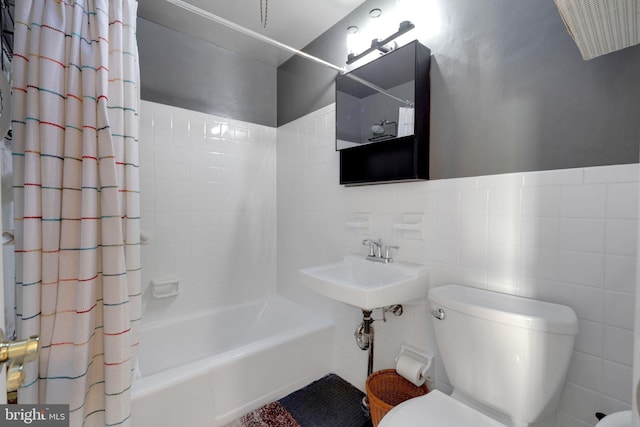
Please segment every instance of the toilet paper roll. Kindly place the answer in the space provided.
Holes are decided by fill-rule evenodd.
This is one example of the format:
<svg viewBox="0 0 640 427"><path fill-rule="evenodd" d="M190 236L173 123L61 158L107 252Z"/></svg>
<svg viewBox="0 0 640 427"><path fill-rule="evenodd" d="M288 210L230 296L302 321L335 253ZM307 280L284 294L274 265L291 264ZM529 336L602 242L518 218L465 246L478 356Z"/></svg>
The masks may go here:
<svg viewBox="0 0 640 427"><path fill-rule="evenodd" d="M396 371L403 377L417 386L421 386L425 382L425 378L422 376L422 372L425 367L425 365L419 361L407 355L403 355L398 358L396 365Z"/></svg>

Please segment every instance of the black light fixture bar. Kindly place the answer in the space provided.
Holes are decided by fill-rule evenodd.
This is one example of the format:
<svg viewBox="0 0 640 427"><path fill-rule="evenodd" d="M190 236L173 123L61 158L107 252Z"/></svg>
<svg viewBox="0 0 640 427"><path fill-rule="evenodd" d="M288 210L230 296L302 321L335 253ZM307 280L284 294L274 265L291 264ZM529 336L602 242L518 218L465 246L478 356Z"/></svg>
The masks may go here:
<svg viewBox="0 0 640 427"><path fill-rule="evenodd" d="M415 28L415 25L409 21L404 21L400 23L398 31L380 42L376 39L372 40L371 47L361 53L357 55L350 53L347 58L346 64L349 65L372 52L378 50L386 54L389 50L383 47L400 36L414 28Z"/></svg>

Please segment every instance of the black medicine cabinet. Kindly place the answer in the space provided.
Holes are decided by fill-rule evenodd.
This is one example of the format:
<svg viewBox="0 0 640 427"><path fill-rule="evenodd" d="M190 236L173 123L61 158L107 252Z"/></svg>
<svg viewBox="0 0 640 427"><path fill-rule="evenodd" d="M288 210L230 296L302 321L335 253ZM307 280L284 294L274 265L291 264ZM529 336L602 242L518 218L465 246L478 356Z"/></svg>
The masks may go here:
<svg viewBox="0 0 640 427"><path fill-rule="evenodd" d="M355 185L422 180L429 179L429 128L430 94L429 74L430 64L430 50L416 40L377 59L336 78L336 148L340 153L340 185ZM379 91L361 82L360 78L383 90ZM357 76L353 80L350 75Z"/></svg>

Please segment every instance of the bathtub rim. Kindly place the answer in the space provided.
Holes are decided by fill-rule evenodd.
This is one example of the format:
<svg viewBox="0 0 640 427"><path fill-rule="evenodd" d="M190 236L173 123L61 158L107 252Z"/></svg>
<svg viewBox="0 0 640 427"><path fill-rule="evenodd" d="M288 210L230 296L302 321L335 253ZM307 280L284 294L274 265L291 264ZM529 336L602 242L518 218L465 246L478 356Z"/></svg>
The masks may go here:
<svg viewBox="0 0 640 427"><path fill-rule="evenodd" d="M317 315L321 316L326 314L310 308L300 303L283 296L276 294L272 294L241 301L232 302L228 304L215 306L206 309L193 312L185 312L169 318L156 319L149 321L145 321L143 317L139 327L140 333L150 329L161 328L167 325L172 325L179 322L188 321L217 312L223 312L235 308L247 307L253 305L265 305L272 301L283 301L287 304L291 304L297 307L308 316Z"/></svg>
<svg viewBox="0 0 640 427"><path fill-rule="evenodd" d="M274 300L279 300L295 306L305 313L305 322L291 328L263 338L258 339L234 348L158 372L133 379L131 389L131 399L141 398L155 392L169 387L176 378L189 380L197 377L206 371L249 355L254 354L271 347L290 341L307 333L312 333L327 328L332 328L335 324L332 318L325 313L314 310L280 295L271 295L260 299L255 299L225 306L220 306L194 313L188 313L169 319L161 319L150 322L141 329L141 334L143 330L175 323L179 320L188 320L204 316L212 312L226 311L234 307L249 306L260 302L263 306Z"/></svg>

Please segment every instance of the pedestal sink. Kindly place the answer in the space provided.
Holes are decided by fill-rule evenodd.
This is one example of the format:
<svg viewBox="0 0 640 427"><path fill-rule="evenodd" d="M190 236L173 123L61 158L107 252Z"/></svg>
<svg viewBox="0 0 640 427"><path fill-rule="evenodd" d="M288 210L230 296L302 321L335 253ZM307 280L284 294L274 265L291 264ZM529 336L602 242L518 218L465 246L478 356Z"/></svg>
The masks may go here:
<svg viewBox="0 0 640 427"><path fill-rule="evenodd" d="M304 285L314 291L329 298L366 310L371 310L396 304L406 303L426 297L429 285L428 276L428 268L424 265L400 262L386 263L371 262L365 255L346 255L342 261L301 269Z"/></svg>

